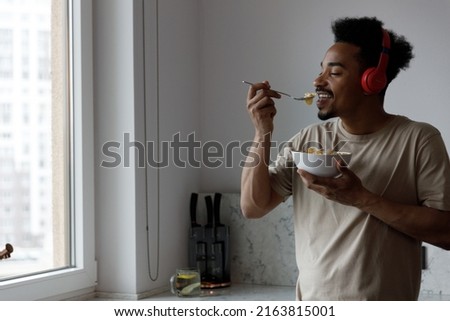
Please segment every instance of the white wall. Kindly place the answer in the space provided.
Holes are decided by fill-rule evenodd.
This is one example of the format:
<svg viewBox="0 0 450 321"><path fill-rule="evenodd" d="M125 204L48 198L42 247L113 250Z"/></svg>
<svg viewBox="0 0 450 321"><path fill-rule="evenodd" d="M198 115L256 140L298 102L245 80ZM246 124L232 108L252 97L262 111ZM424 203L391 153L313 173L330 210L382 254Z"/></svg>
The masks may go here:
<svg viewBox="0 0 450 321"><path fill-rule="evenodd" d="M198 189L199 175L198 170L177 168L172 164L167 168L160 169L158 180L155 168L148 168L148 184L146 189L146 174L144 168L139 168L134 153L130 153L130 167L105 168L99 165L104 161L113 161L102 154L102 145L113 140L122 143L121 156L125 155L123 148L123 134L129 132L131 141L170 141L173 135L180 132L182 137L199 130L199 80L198 9L196 0L169 0L159 1L158 16L156 12L156 0L99 0L94 2L94 44L96 185L96 249L98 264L98 292L122 297L136 298L148 292L168 285L168 280L175 268L187 264L187 247L183 248L187 238L189 215L188 207L190 193ZM143 4L145 2L145 31L144 35ZM149 69L148 77L144 78L144 67ZM155 77L156 64L159 69L159 77ZM146 50L144 53L144 37L146 41ZM159 40L155 37L159 30Z"/></svg>
<svg viewBox="0 0 450 321"><path fill-rule="evenodd" d="M416 57L407 71L400 74L392 84L386 98L386 111L406 115L413 119L430 122L442 131L443 136L450 150L450 129L447 124L450 115L448 81L450 70L447 57L450 47L450 39L447 34L450 29L450 2L446 0L423 1L417 0L381 1L327 0L316 1L306 0L244 0L200 0L202 9L202 84L203 102L201 134L203 140L216 140L225 145L234 140L245 141L253 139L253 128L246 111L245 105L247 86L242 85L240 80L256 81L269 80L273 88L299 95L312 89L312 81L320 70L319 65L327 48L332 44L333 39L330 26L333 19L345 16L376 16L385 22L385 27L405 36L413 44ZM277 103L278 109L275 124L274 140L281 142L292 136L301 128L317 120L315 108L283 98ZM238 163L243 157L238 155L235 159L233 168L203 169L201 177L201 191L239 192L240 170Z"/></svg>
<svg viewBox="0 0 450 321"><path fill-rule="evenodd" d="M94 39L94 73L95 91L94 100L96 141L95 148L97 166L102 160L100 153L102 144L109 141L122 141L122 132L133 132L135 124L134 105L133 44L132 3L116 1L93 1ZM134 168L105 169L98 167L96 171L96 257L98 261L98 279L101 291L111 291L120 286L121 292L134 293L136 285L136 274L130 271L136 270L136 247L135 240L136 208L134 197L136 187ZM113 21L120 16L123 23L118 25Z"/></svg>

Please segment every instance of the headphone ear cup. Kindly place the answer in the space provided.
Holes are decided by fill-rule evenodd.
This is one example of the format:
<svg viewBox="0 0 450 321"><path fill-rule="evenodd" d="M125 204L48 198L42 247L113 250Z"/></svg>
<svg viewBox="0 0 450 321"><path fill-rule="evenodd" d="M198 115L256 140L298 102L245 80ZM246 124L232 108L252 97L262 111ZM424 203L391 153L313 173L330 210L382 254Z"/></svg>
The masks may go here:
<svg viewBox="0 0 450 321"><path fill-rule="evenodd" d="M361 80L361 85L365 93L369 95L376 94L382 91L385 87L387 83L387 79L385 73L380 71L378 68L373 67L367 69L363 74Z"/></svg>

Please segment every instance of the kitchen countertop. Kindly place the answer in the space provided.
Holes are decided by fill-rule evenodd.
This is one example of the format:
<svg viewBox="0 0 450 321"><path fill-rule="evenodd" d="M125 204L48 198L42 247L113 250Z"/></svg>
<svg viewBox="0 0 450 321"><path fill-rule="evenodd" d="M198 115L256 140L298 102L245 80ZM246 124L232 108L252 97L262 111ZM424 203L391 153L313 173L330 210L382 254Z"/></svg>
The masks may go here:
<svg viewBox="0 0 450 321"><path fill-rule="evenodd" d="M185 297L181 298L174 295L169 291L144 299L144 300L159 301L177 301L181 300L202 301L291 301L295 300L295 287L289 286L283 286L243 284L233 284L229 287L207 290L203 289L200 297L195 297L189 298Z"/></svg>
<svg viewBox="0 0 450 321"><path fill-rule="evenodd" d="M200 297L186 298L187 297L181 298L174 295L169 291L164 292L154 296L144 299L150 301L231 301L295 301L295 287L291 286L258 285L250 284L232 284L230 287L211 290L202 290L202 294ZM450 301L450 295L446 295L437 293L426 292L420 292L419 299L421 301Z"/></svg>

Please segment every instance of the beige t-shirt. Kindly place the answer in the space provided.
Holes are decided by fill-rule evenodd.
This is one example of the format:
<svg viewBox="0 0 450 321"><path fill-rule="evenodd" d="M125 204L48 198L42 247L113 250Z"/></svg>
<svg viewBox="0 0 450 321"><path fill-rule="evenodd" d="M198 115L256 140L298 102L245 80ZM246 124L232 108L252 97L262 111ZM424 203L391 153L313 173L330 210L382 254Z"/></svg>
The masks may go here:
<svg viewBox="0 0 450 321"><path fill-rule="evenodd" d="M421 278L421 242L395 230L368 213L328 200L305 187L291 162L290 149L300 151L306 146L318 144L324 148L353 153L349 167L362 181L363 185L369 190L388 199L405 204L421 205L443 210L450 210L450 163L445 146L438 130L427 124L412 121L402 116L396 116L383 128L375 133L367 135L351 135L343 128L341 120L337 119L308 127L300 131L280 153L275 163L270 168L273 189L286 198L293 194L296 254L299 273L297 284L297 299L302 300L416 300L419 294Z"/></svg>

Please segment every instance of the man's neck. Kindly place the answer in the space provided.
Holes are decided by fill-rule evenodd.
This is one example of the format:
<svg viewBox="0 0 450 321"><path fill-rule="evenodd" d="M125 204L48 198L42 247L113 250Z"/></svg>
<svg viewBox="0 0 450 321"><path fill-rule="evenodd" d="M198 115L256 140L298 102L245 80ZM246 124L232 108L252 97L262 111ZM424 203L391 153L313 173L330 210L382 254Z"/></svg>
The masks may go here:
<svg viewBox="0 0 450 321"><path fill-rule="evenodd" d="M363 117L341 117L344 129L351 134L356 135L365 135L370 134L376 132L382 128L395 116L387 113L383 109L382 112L372 113Z"/></svg>

